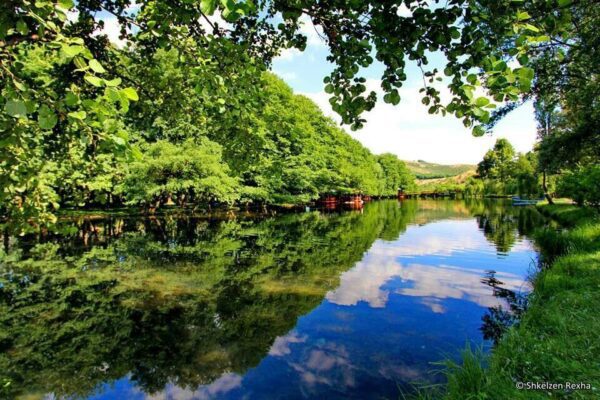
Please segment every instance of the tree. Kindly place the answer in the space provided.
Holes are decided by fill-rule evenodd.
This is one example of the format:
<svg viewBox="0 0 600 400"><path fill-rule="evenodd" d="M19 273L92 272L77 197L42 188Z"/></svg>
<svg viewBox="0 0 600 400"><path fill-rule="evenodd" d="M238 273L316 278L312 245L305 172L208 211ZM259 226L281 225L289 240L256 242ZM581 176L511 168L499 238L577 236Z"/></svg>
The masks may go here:
<svg viewBox="0 0 600 400"><path fill-rule="evenodd" d="M486 153L482 161L478 165L477 172L482 179L498 179L505 182L512 174L515 156L515 150L508 140L502 138L497 140L493 148Z"/></svg>
<svg viewBox="0 0 600 400"><path fill-rule="evenodd" d="M519 102L535 94L531 87L544 70L537 61L542 53L552 62L564 60L569 76L582 76L581 71L597 73L595 24L597 13L591 0L576 2L568 0L519 2L511 1L452 0L444 5L417 0L384 2L343 0L324 3L311 0L262 2L232 1L98 0L6 0L0 6L0 116L2 159L0 171L2 215L27 230L52 222L58 202L52 188L51 163L61 164L73 146L85 143L84 161L93 162L96 155L105 152L118 156L135 153L128 146L130 121L140 122L144 134L159 135L185 131L178 127L150 124L168 116L154 114L144 106L148 118L138 120L139 113L128 114L131 104L141 95L158 102L164 100L157 91L146 93L135 77L157 77L156 70L142 65L168 49L176 49L180 64L188 65L206 86L195 86L205 101L197 114L218 125L224 120L232 128L235 118L217 118L235 96L229 97L220 82L240 76L244 82L256 79L283 48L305 49L306 37L299 32L304 20L309 19L322 33L335 69L325 80L325 90L343 122L357 128L364 124L361 114L375 106L376 93L368 93L360 70L378 61L384 66L381 84L385 101L396 105L400 100L399 89L405 80L406 57L419 65L424 73L423 102L430 105L430 113L455 114L479 136L485 129L478 124L490 122L496 103ZM596 82L570 97L570 134L572 138L594 138L595 115L586 111L596 92ZM120 25L125 48L117 48L98 32L105 22L94 17L99 12L112 14ZM430 53L441 52L448 60L443 72L427 68ZM241 160L245 144L231 140L232 146L222 146L225 154L234 151ZM346 188L356 191L358 181L369 182L356 171L354 182L343 183ZM451 92L451 101L443 103L438 85L445 85ZM215 133L227 138L236 129L217 129ZM121 56L134 51L133 63L127 63ZM70 22L67 12L76 10L77 20ZM244 115L246 99L241 106L231 110ZM260 146L260 135L251 145ZM486 96L473 95L480 88ZM218 22L216 16L222 17L226 23ZM181 104L172 99L171 105Z"/></svg>
<svg viewBox="0 0 600 400"><path fill-rule="evenodd" d="M516 182L517 192L521 195L540 195L540 190L539 179L537 171L537 155L533 152L529 152L525 154L518 154L516 161L514 163L514 169L512 174Z"/></svg>
<svg viewBox="0 0 600 400"><path fill-rule="evenodd" d="M569 171L560 177L558 184L557 190L560 195L571 198L580 206L587 205L600 209L600 166L596 165L590 165L580 168L574 171Z"/></svg>
<svg viewBox="0 0 600 400"><path fill-rule="evenodd" d="M127 200L131 204L142 204L154 209L170 202L174 202L182 206L189 202L195 203L202 202L220 202L230 204L234 202L238 197L237 191L240 186L236 178L230 176L228 167L221 159L221 147L217 144L206 139L201 139L196 142L190 139L178 146L165 141L160 141L151 145L143 158L130 166L129 170L122 189Z"/></svg>
<svg viewBox="0 0 600 400"><path fill-rule="evenodd" d="M376 157L383 170L384 176L384 187L382 193L383 195L392 196L396 196L399 190L406 191L413 189L415 185L415 177L408 169L403 161L399 160L397 156L389 153L385 153Z"/></svg>

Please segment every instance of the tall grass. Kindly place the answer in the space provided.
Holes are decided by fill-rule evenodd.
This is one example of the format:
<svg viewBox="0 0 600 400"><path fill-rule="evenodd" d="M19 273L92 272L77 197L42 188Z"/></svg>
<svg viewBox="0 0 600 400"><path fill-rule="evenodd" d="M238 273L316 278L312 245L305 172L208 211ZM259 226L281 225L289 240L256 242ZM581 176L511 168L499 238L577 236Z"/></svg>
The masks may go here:
<svg viewBox="0 0 600 400"><path fill-rule="evenodd" d="M600 249L600 223L586 222L570 230L558 230L550 228L545 228L537 231L534 236L536 242L539 246L543 256L548 258L548 261L552 261L557 257L569 254L577 253L592 252Z"/></svg>

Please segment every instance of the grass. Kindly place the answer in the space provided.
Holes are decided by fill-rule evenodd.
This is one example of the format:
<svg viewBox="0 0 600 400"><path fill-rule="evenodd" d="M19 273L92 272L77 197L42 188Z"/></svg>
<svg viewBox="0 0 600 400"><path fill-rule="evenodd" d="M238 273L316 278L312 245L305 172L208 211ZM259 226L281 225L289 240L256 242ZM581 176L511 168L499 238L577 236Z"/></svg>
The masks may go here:
<svg viewBox="0 0 600 400"><path fill-rule="evenodd" d="M445 362L443 373L447 378L446 386L434 393L419 394L420 398L469 399L546 399L550 398L591 399L600 398L600 319L598 313L600 309L600 221L595 211L566 204L540 206L540 211L572 229L539 231L535 239L546 255L551 255L549 266L536 275L529 307L518 326L511 328L489 356L468 348L463 352L462 363ZM589 390L563 388L552 390L516 389L517 382L585 383L592 386Z"/></svg>
<svg viewBox="0 0 600 400"><path fill-rule="evenodd" d="M563 225L569 227L573 227L577 225L585 225L591 223L596 223L600 222L599 214L594 209L586 207L577 207L568 203L566 199L555 201L557 204L552 205L543 204L537 208L543 214L554 219Z"/></svg>

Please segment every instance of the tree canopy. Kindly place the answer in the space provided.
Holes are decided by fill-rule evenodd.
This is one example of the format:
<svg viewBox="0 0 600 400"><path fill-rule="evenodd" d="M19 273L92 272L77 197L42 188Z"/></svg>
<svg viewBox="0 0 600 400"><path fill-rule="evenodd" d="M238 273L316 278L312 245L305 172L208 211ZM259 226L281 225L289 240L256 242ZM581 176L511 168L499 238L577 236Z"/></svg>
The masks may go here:
<svg viewBox="0 0 600 400"><path fill-rule="evenodd" d="M109 187L118 183L107 171L119 170L118 165L140 158L145 145L165 139L177 144L204 137L221 145L223 157L234 175L240 175L243 168L249 173L240 179L248 197L268 199L277 186L282 190L281 198L307 199L329 186L329 190L379 192L368 178L382 174L381 168L358 168L344 177L305 174L312 164L296 153L280 179L293 185L266 183L256 171L277 166L263 156L269 135L266 128L265 100L259 83L274 57L286 48L304 49L307 41L300 28L308 20L316 27L329 49L334 71L323 80L333 108L346 124L358 129L364 122L363 113L373 108L377 96L366 89L362 70L377 62L384 67L380 82L386 103L399 104L399 90L406 78L406 63L415 62L423 73L422 99L432 113L453 114L478 135L522 101L534 97L541 115L555 115L540 147L541 165L550 168L557 155L563 155L557 167L597 158L597 86L598 12L592 0L532 0L371 1L337 0L324 3L311 0L278 1L156 0L5 0L0 6L0 173L2 214L16 226L25 221L40 225L54 222L54 211L65 198L80 205L90 194L105 201ZM109 15L119 23L123 44L115 47L100 31ZM337 152L339 167L348 170L360 165L367 153ZM444 69L428 66L433 54L445 57ZM65 180L85 189L58 188ZM577 140L585 144L571 153L569 144Z"/></svg>

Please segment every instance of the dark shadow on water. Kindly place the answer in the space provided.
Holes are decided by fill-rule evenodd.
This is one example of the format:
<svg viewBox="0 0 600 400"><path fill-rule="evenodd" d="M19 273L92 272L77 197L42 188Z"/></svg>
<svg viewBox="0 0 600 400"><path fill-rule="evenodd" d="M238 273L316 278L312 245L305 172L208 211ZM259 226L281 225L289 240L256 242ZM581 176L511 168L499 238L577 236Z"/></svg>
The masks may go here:
<svg viewBox="0 0 600 400"><path fill-rule="evenodd" d="M481 281L493 289L493 295L498 298L504 300L505 305L500 305L488 308L488 310L482 318L483 323L481 329L484 339L491 340L496 344L506 332L509 328L518 323L527 307L528 301L528 292L523 292L507 289L502 287L503 283L495 277L496 271L487 271L486 277Z"/></svg>

